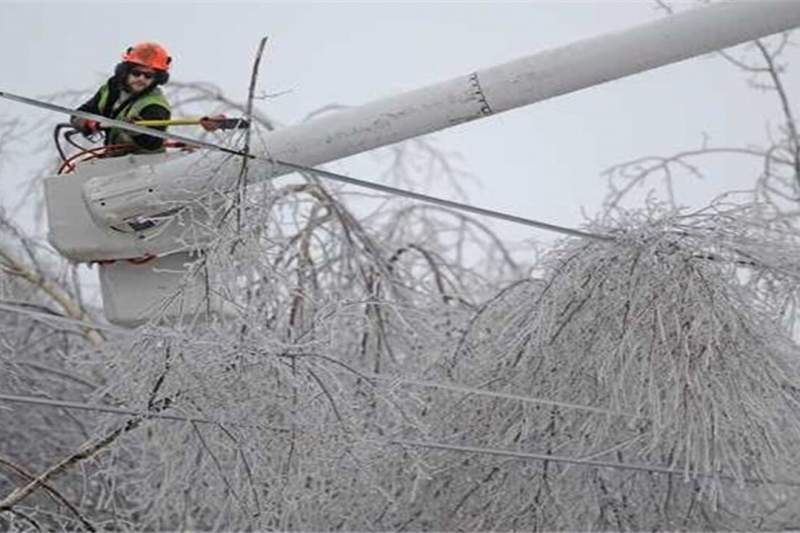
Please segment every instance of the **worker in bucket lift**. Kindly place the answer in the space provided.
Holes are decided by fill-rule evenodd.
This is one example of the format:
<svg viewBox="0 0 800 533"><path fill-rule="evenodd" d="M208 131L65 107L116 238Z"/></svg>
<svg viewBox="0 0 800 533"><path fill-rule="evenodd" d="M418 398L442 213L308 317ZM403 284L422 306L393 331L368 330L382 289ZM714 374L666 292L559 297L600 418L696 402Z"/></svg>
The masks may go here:
<svg viewBox="0 0 800 533"><path fill-rule="evenodd" d="M141 120L155 120L168 121L171 116L170 106L159 86L167 83L172 60L165 48L156 43L144 42L128 48L122 56L122 62L116 65L114 73L92 98L80 106L78 110L132 123ZM112 127L105 130L105 146L122 145L126 147L121 153L154 153L163 151L164 140L158 137L135 133ZM88 137L100 132L100 124L96 121L73 116L70 124ZM205 130L212 131L217 128L216 117L199 122ZM161 131L166 131L166 126L153 127Z"/></svg>

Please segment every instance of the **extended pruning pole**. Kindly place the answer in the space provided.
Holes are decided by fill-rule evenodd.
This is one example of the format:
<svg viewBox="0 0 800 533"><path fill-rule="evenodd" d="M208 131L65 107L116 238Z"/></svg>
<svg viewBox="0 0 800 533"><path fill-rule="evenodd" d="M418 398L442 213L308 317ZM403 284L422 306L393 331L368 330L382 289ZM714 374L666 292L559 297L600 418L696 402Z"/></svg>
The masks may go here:
<svg viewBox="0 0 800 533"><path fill-rule="evenodd" d="M133 123L137 125L147 127L193 126L208 122L213 124L219 129L244 129L248 128L250 124L247 120L239 118L224 118L202 117L200 118L179 118L155 120L138 120Z"/></svg>

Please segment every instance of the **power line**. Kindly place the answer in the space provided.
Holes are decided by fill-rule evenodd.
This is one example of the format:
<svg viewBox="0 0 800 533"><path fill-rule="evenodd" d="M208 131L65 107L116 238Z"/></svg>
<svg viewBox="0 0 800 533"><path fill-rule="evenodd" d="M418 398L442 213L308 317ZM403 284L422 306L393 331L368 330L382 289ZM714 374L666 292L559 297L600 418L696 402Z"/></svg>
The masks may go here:
<svg viewBox="0 0 800 533"><path fill-rule="evenodd" d="M112 414L138 416L146 418L152 418L184 422L223 425L223 423L213 420L196 417L189 417L150 412L144 412L131 409L102 405L95 405L83 403L26 396L0 394L0 401L4 401L12 403L19 403L51 407L111 413ZM260 426L260 427L282 432L292 431L288 428L268 426Z"/></svg>
<svg viewBox="0 0 800 533"><path fill-rule="evenodd" d="M448 384L439 382L384 376L376 374L365 374L371 379L391 381L421 387L444 389L469 395L485 396L551 406L592 412L609 415L638 419L650 420L649 417L633 413L577 404L566 402L539 398L478 388L470 387L454 384Z"/></svg>
<svg viewBox="0 0 800 533"><path fill-rule="evenodd" d="M376 442L382 445L397 445L464 453L501 456L524 460L547 461L576 465L637 471L717 479L735 482L740 481L753 484L765 484L785 486L800 486L800 482L764 480L749 478L738 479L732 476L720 474L710 474L655 465L648 465L603 461L529 452L521 452L493 448L457 445L439 442L402 439L363 439L367 442ZM31 404L48 407L62 408L104 412L121 415L129 415L183 422L202 423L223 426L245 426L237 423L224 423L209 419L135 411L128 409L41 398L0 394L0 401ZM313 433L315 431L254 425L248 426L283 432Z"/></svg>
<svg viewBox="0 0 800 533"><path fill-rule="evenodd" d="M500 449L457 445L433 442L398 439L386 441L392 444L466 453L471 453L509 457L517 459L527 459L539 461L548 461L586 466L630 470L675 475L682 475L686 478L692 476L724 480L733 482L740 481L752 484L763 484L787 486L800 486L800 482L785 481L762 480L751 478L738 479L732 476L720 474L709 474L688 470L681 470L668 467L617 462L601 461L590 459L573 458L548 454L521 452Z"/></svg>
<svg viewBox="0 0 800 533"><path fill-rule="evenodd" d="M421 387L436 388L471 395L485 396L572 409L630 418L650 420L648 417L634 413L572 403L516 394L454 384L390 376L378 374L370 374L358 373L368 379L385 381ZM34 311L16 306L11 306L0 303L0 311L6 311L28 315L40 320L62 322L66 324L97 329L104 328L117 333L129 333L129 330L121 328L71 319L57 315ZM142 414L134 411L126 411L125 414Z"/></svg>
<svg viewBox="0 0 800 533"><path fill-rule="evenodd" d="M451 384L429 381L401 378L388 377L375 374L361 374L370 379L388 381L421 387L436 388L471 395L483 396L506 399L528 403L540 404L628 418L649 420L649 418L641 415L608 409L534 397ZM172 415L161 415L128 409L109 406L96 406L88 404L24 396L17 396L0 394L0 400L15 402L64 407L87 410L98 410L111 413L153 417L179 421L190 421L215 424L215 421L197 418L189 418ZM285 431L287 428L278 428Z"/></svg>
<svg viewBox="0 0 800 533"><path fill-rule="evenodd" d="M327 179L442 206L558 233L595 240L608 241L615 240L611 236L588 232L535 220L499 211L487 209L377 183L350 177L342 174L272 158L259 156L238 150L227 148L217 144L177 134L169 133L79 110L74 110L55 104L3 91L0 91L0 97L21 103L68 115L96 121L105 126L110 126L132 132L156 137L167 140L174 140L211 150L260 161L297 172L308 172Z"/></svg>
<svg viewBox="0 0 800 533"><path fill-rule="evenodd" d="M504 392L456 384L381 374L357 371L348 369L353 374L368 381L383 381L391 388L398 384L403 384L426 388L434 388L458 392L466 395L483 396L563 408L641 420L652 421L652 417L635 413L548 399L537 397ZM346 366L333 357L323 356L323 360ZM262 363L255 363L243 366L244 370L260 366ZM312 358L318 354L297 354ZM187 390L192 391L193 387Z"/></svg>
<svg viewBox="0 0 800 533"><path fill-rule="evenodd" d="M77 328L86 329L104 330L121 334L125 333L129 334L130 330L116 326L69 318L62 315L39 311L30 308L23 302L16 302L4 300L0 300L0 311L9 312L29 316L35 320L40 320L50 324L55 323L60 323L69 326L73 326Z"/></svg>
<svg viewBox="0 0 800 533"><path fill-rule="evenodd" d="M386 185L355 178L329 171L295 164L279 160L273 160L277 165L300 172L309 172L331 180L417 200L458 210L468 212L562 234L596 240L607 241L615 240L611 236L588 232L544 222L507 213L475 206Z"/></svg>

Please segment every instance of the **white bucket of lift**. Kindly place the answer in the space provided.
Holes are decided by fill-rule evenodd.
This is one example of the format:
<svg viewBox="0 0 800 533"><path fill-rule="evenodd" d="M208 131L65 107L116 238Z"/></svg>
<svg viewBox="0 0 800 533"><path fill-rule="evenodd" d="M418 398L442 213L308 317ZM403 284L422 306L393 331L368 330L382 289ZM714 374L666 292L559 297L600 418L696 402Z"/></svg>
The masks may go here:
<svg viewBox="0 0 800 533"><path fill-rule="evenodd" d="M181 252L160 257L141 263L124 260L99 264L99 277L105 314L109 322L126 327L136 327L156 317L168 320L189 320L199 316L204 319L230 311L230 307L217 295L208 293L208 285L202 273L190 274L192 264L198 260L198 253Z"/></svg>
<svg viewBox="0 0 800 533"><path fill-rule="evenodd" d="M125 220L124 202L121 198L136 176L153 176L170 169L174 172L191 167L196 156L177 153L138 155L94 160L82 163L74 173L45 178L45 193L48 215L50 243L63 255L74 261L87 262L170 254L182 250L202 250L213 238L218 218L225 209L225 198L221 195L185 202L186 208L171 216L159 217L140 225L134 224L136 217L130 216ZM149 194L153 206L158 206L159 202L156 194ZM171 211L168 205L161 211Z"/></svg>
<svg viewBox="0 0 800 533"><path fill-rule="evenodd" d="M168 169L177 181L180 177L180 170L193 169L197 156L180 153L166 153L154 155L138 155L94 160L81 164L75 173L46 178L45 185L49 225L49 240L54 247L71 260L81 262L99 262L99 278L106 317L112 323L129 327L135 327L154 317L189 320L198 313L221 313L224 306L218 300L207 295L206 281L189 275L189 266L200 257L199 252L213 239L218 217L226 207L223 196L211 198L206 202L195 201L179 212L160 221L142 224L140 228L125 221L125 203L120 199L121 192L129 192L131 176L152 176ZM149 195L154 205L158 205L157 194ZM158 257L143 262L136 258ZM96 214L90 207L99 209Z"/></svg>

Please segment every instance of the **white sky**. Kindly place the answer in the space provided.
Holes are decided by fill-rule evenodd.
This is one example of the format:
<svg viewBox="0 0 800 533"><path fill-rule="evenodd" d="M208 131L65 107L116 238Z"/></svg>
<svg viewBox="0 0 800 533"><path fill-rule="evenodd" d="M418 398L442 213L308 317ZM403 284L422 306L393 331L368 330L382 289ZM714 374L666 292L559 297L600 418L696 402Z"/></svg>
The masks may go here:
<svg viewBox="0 0 800 533"><path fill-rule="evenodd" d="M99 85L109 74L127 46L146 39L162 42L174 58L172 76L181 81L208 80L222 87L230 97L245 99L255 48L263 35L271 41L261 67L260 88L269 93L291 92L259 103L261 109L283 123L299 122L307 113L331 103L354 105L449 78L545 49L664 16L649 1L493 2L390 3L144 2L0 2L0 90L35 96L70 88L83 89ZM612 164L645 155L665 154L699 146L704 131L714 144L763 143L766 119L779 123L779 110L774 97L748 88L744 76L718 58L702 57L433 134L439 147L463 154L462 167L479 177L482 187L466 184L473 204L572 227L582 221L581 208L595 214L607 189L600 172ZM700 204L712 196L753 183L753 167L744 169L735 161L702 185L693 184L680 191L682 202ZM0 200L10 200L27 169L12 164L0 168ZM536 230L513 228L499 222L496 226L513 237L547 238ZM33 112L14 103L0 102L0 117ZM790 92L797 94L797 75L790 78Z"/></svg>

